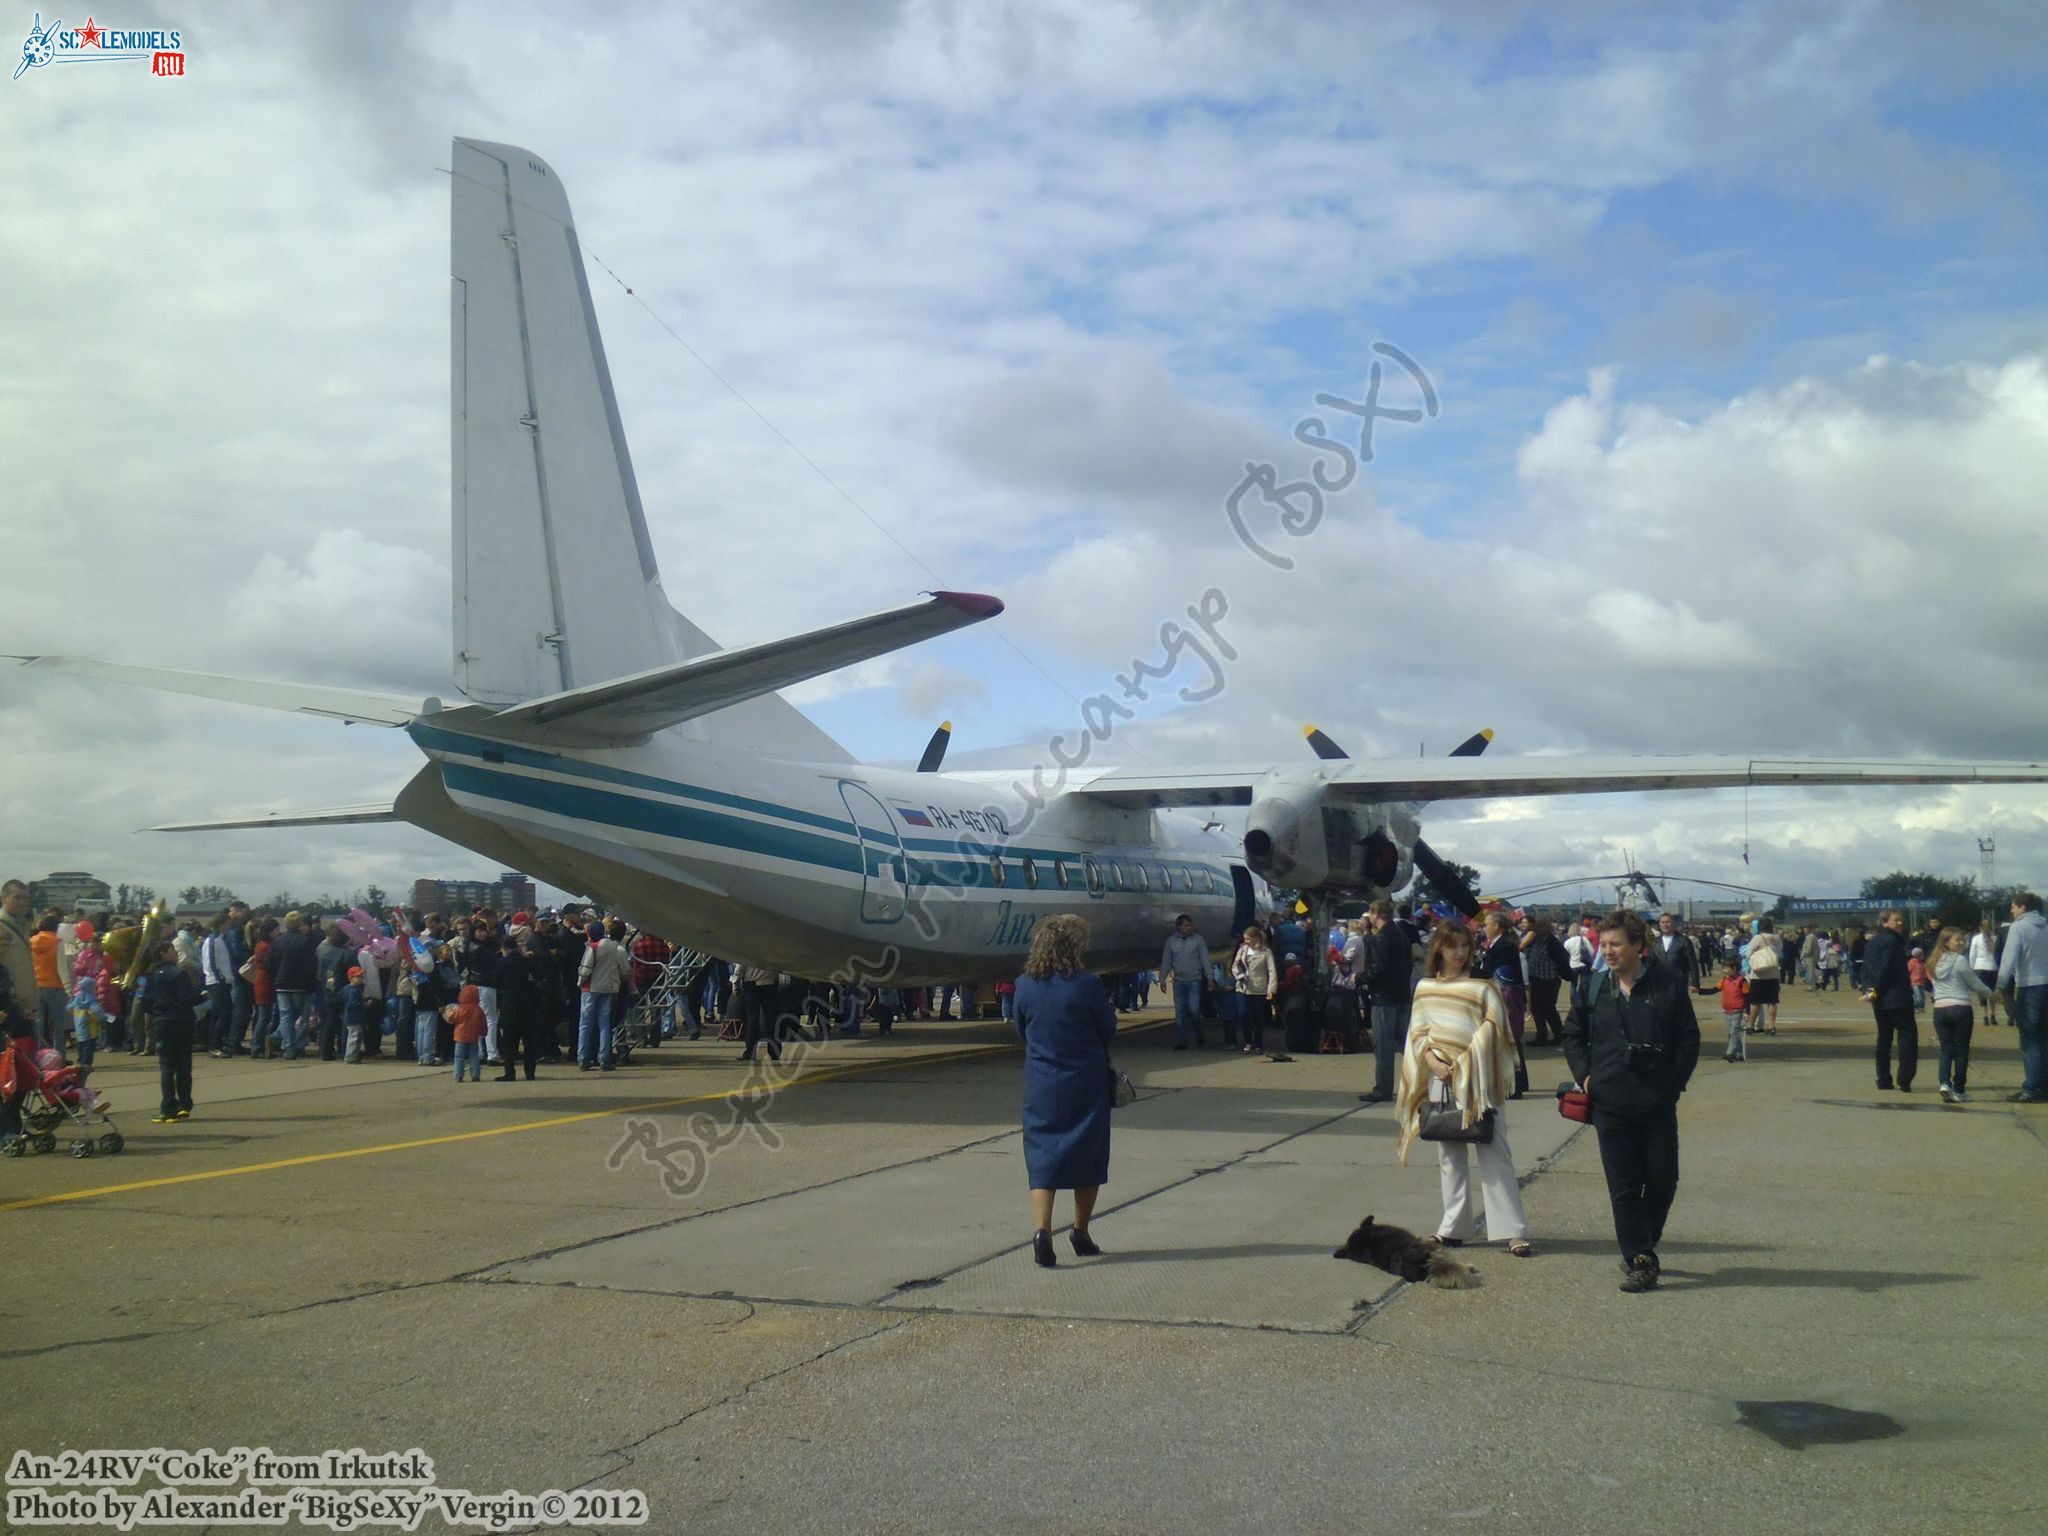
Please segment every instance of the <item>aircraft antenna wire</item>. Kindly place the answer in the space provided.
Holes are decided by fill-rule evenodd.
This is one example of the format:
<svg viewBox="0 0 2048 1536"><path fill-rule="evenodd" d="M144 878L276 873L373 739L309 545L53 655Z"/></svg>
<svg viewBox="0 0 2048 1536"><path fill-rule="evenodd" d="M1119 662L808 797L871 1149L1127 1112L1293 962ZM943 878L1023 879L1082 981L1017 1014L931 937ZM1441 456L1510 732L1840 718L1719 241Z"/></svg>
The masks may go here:
<svg viewBox="0 0 2048 1536"><path fill-rule="evenodd" d="M715 380L850 507L873 526L933 582L935 590L949 585L914 551L878 519L762 411L605 262L602 257L586 244L580 249ZM990 630L1012 652L1079 709L1081 700L998 626L992 625ZM1124 744L1140 758L1149 761L1141 748L1127 739Z"/></svg>

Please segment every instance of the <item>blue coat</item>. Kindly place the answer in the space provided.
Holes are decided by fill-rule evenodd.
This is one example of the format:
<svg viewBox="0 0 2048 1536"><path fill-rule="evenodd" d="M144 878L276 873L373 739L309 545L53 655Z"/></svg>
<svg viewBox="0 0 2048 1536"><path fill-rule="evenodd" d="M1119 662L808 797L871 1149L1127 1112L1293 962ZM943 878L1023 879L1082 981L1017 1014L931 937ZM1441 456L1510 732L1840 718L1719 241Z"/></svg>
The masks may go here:
<svg viewBox="0 0 2048 1536"><path fill-rule="evenodd" d="M1026 1046L1022 1115L1023 1140L1030 1189L1092 1188L1106 1182L1109 1164L1111 1105L1109 1054L1116 1032L1115 1012L1100 979L1086 972L1066 976L1055 974L1042 981L1024 975L1017 980L1014 1007L1015 1025Z"/></svg>

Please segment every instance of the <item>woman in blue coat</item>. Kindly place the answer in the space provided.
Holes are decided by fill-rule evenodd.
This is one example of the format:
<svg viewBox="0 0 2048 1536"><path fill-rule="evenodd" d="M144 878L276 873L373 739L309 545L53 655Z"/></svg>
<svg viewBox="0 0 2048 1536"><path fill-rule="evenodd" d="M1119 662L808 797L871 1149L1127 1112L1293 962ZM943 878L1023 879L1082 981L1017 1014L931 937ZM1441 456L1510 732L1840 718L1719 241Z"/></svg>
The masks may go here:
<svg viewBox="0 0 2048 1536"><path fill-rule="evenodd" d="M1076 1254L1087 1258L1101 1252L1087 1231L1100 1187L1106 1181L1109 1163L1111 1098L1110 1047L1116 1033L1115 1011L1100 979L1083 968L1089 926L1078 915L1060 914L1045 919L1034 932L1024 975L1016 983L1014 1021L1026 1048L1022 1117L1023 1141L1035 1221L1034 1260L1044 1268L1057 1265L1050 1232L1056 1190L1071 1189L1074 1194L1074 1227L1070 1240Z"/></svg>

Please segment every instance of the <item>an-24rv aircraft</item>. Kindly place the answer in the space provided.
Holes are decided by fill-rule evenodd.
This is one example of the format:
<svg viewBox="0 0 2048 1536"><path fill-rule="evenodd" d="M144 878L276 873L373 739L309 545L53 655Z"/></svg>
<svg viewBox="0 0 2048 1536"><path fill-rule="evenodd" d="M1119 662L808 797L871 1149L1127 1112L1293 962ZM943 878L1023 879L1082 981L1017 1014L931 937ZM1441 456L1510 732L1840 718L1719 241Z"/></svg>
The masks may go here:
<svg viewBox="0 0 2048 1536"><path fill-rule="evenodd" d="M997 615L996 598L954 592L772 643L724 650L669 604L658 574L567 199L555 172L526 149L456 139L452 163L453 587L454 680L466 704L39 656L30 665L406 731L428 760L391 803L194 824L165 831L403 820L567 890L585 893L678 943L812 977L888 974L905 983L1015 975L1036 922L1052 911L1079 909L1091 919L1093 958L1110 970L1154 958L1171 915L1186 909L1213 943L1249 919L1264 880L1322 898L1397 890L1430 854L1417 836L1420 807L1435 800L1738 786L2048 781L2043 764L1595 758L1480 759L1477 741L1444 760L1353 761L1312 736L1319 760L1177 771L1080 770L1032 817L1000 808L1018 774L915 773L864 767L774 691ZM1248 806L1242 841L1230 841L1163 811Z"/></svg>

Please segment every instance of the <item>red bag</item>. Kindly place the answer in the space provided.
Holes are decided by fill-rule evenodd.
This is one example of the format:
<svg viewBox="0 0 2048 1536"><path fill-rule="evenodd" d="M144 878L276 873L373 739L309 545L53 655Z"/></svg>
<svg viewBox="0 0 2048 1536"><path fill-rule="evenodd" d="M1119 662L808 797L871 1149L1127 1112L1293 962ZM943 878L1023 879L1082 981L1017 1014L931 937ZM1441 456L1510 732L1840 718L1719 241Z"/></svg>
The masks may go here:
<svg viewBox="0 0 2048 1536"><path fill-rule="evenodd" d="M1583 1124L1590 1122L1590 1099L1588 1093L1568 1085L1558 1090L1558 1107L1560 1115L1567 1120Z"/></svg>

